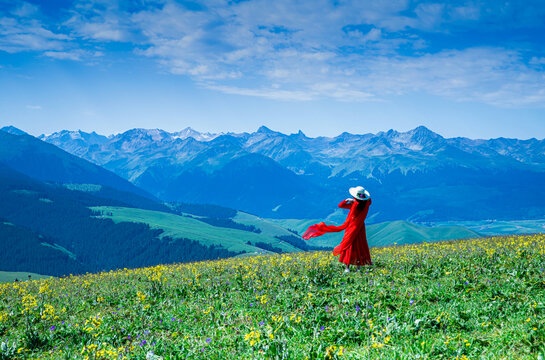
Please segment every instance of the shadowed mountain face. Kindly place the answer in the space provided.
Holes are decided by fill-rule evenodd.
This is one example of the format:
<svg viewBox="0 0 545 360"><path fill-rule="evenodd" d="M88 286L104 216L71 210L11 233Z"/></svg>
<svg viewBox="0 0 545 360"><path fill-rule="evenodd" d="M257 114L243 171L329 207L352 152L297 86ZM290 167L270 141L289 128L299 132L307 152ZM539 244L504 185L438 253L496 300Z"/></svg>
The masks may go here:
<svg viewBox="0 0 545 360"><path fill-rule="evenodd" d="M160 203L155 206L146 206L149 210L134 207L122 200L150 205L138 198L132 199L125 194L114 196L120 199L112 199L115 190L109 190L106 194L102 191L83 191L55 184L41 182L0 163L0 259L0 271L25 271L54 276L115 269L125 267L139 267L166 263L204 260L237 255L240 251L229 251L220 245L210 246L206 243L186 238L184 235L191 236L191 232L172 237L162 236L164 231L134 219L116 223L97 212L92 208L103 206L158 215L159 218L178 218L185 223L193 221L193 233L200 231L199 224L214 229L217 233L222 231L201 221L154 210L164 208ZM247 231L240 231L232 236L221 236L226 241L237 239L239 234ZM255 246L245 245L249 250L258 250ZM249 233L260 239L257 234Z"/></svg>
<svg viewBox="0 0 545 360"><path fill-rule="evenodd" d="M494 218L536 218L545 216L545 159L545 141L509 139L474 140L465 138L444 138L422 126L406 132L391 131L359 135L344 133L336 137L309 138L302 133L287 135L262 127L256 133L202 134L190 129L175 133L158 130L135 129L110 137L80 132L60 132L39 138L112 171L160 198L170 201L213 203L253 212L261 216L307 218L324 216L332 212L337 203L348 196L347 188L359 184L368 187L374 199L371 221L399 219L424 220L454 220Z"/></svg>
<svg viewBox="0 0 545 360"><path fill-rule="evenodd" d="M57 147L37 139L23 132L18 132L12 128L8 128L11 132L0 131L0 162L9 166L13 169L31 177L42 181L60 183L74 183L97 184L149 198L153 198L152 195L140 189L133 184L112 172L69 153Z"/></svg>

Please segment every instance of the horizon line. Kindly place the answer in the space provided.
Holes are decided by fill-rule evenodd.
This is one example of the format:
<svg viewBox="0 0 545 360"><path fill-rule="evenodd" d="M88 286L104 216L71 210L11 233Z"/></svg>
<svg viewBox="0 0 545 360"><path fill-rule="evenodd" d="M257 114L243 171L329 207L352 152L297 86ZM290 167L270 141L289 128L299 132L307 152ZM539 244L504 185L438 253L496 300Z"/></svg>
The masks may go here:
<svg viewBox="0 0 545 360"><path fill-rule="evenodd" d="M337 138L345 134L356 136L361 136L370 135L377 136L383 133L395 132L401 134L405 134L420 128L422 128L445 139L459 139L482 140L492 140L505 139L527 141L533 140L544 141L545 138L541 139L535 137L527 138L501 137L479 138L474 138L463 136L446 137L424 125L419 125L411 129L405 131L401 131L391 128L387 130L382 130L375 133L370 132L366 133L353 133L344 131L335 136L331 136L321 135L313 137L308 136L300 129L294 133L284 133L280 131L273 130L265 125L261 125L253 132L248 131L236 132L232 131L226 132L221 132L203 131L197 130L190 126L188 126L180 130L169 131L161 128L146 128L140 127L130 128L126 130L108 134L100 133L95 130L87 131L80 129L63 129L46 134L42 133L38 135L34 135L13 125L5 125L1 129L12 128L25 133L36 138L46 137L63 132L81 132L87 134L93 134L110 138L118 136L133 130L146 130L144 131L156 130L164 132L170 135L178 133L187 130L191 130L203 135L209 135L217 137L231 135L255 134L261 132L268 132L280 134L286 136L291 136L301 134L307 138L311 139L324 138Z"/></svg>

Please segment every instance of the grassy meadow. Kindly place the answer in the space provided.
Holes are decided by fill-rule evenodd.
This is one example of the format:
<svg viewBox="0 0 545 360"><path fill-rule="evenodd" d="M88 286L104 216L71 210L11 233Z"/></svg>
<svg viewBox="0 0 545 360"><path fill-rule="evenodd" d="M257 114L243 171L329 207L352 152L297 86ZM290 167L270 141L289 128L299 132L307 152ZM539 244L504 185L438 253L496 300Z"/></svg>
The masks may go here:
<svg viewBox="0 0 545 360"><path fill-rule="evenodd" d="M33 281L0 284L0 359L48 358L53 359L408 359L537 359L545 357L545 235L488 238L377 248L372 249L374 265L345 275L338 261L329 251L260 256L185 264L177 264Z"/></svg>
<svg viewBox="0 0 545 360"><path fill-rule="evenodd" d="M153 229L161 229L163 232L160 237L184 238L197 241L206 245L214 245L221 246L230 251L242 251L250 253L257 252L268 252L247 243L265 242L278 248L285 252L291 252L300 250L291 245L272 236L234 229L213 226L202 222L193 218L157 211L145 210L136 208L116 207L111 207L104 206L100 207L92 207L91 209L101 213L101 218L108 218L112 220L116 223L127 222L134 222L147 224Z"/></svg>
<svg viewBox="0 0 545 360"><path fill-rule="evenodd" d="M401 245L425 242L474 238L481 237L480 233L461 226L440 224L441 225L432 227L419 225L403 220L399 220L372 224L366 224L366 233L369 246L374 247L381 247L395 244ZM293 230L302 235L310 225L323 221L316 219L268 219L266 220L282 227ZM345 233L343 232L328 234L324 236L314 238L309 242L317 246L333 247L340 243ZM341 224L345 221L343 219L336 224ZM326 220L327 224L336 223Z"/></svg>
<svg viewBox="0 0 545 360"><path fill-rule="evenodd" d="M497 235L516 234L545 233L545 220L541 219L536 220L511 220L507 221L499 220L460 221L433 222L428 225L435 226L460 226L477 232L480 234L491 236Z"/></svg>
<svg viewBox="0 0 545 360"><path fill-rule="evenodd" d="M49 276L43 275L27 272L12 272L0 271L0 283L5 282L12 282L16 280L21 281L25 281L30 279L33 280L47 278L51 277Z"/></svg>

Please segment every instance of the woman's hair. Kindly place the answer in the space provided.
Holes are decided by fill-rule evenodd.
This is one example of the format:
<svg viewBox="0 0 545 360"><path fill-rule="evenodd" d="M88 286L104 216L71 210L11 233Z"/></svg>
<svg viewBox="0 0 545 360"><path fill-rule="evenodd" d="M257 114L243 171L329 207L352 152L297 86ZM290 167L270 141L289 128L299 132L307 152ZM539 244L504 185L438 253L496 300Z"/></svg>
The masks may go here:
<svg viewBox="0 0 545 360"><path fill-rule="evenodd" d="M357 209L359 210L363 210L365 207L368 200L360 200L355 198L355 201L358 202Z"/></svg>

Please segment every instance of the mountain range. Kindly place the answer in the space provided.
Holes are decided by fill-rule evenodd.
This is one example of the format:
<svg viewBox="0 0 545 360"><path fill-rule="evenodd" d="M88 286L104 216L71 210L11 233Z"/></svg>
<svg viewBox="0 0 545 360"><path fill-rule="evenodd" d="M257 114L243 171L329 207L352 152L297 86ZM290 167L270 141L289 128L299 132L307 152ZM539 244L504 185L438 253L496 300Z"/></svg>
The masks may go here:
<svg viewBox="0 0 545 360"><path fill-rule="evenodd" d="M72 146L74 154L78 148L80 157L13 127L0 130L0 246L4 249L0 255L0 271L9 271L0 275L7 279L21 276L10 272L23 271L46 275L59 275L178 262L202 260L259 253L263 254L332 248L339 242L342 235L324 236L309 242L302 241L300 235L310 224L323 219L329 223L342 223L347 212L339 209L333 211L341 191L335 194L336 186L344 181L362 181L341 175L309 173L285 165L280 155L282 147L275 142L283 142L286 150L298 141L313 142L303 134L283 135L264 128L253 134L201 134L189 129L176 134L145 130L133 130L134 139L145 139L126 143L121 135L106 137L93 133L67 132L62 135L64 147ZM405 221L373 223L367 227L370 246L377 246L473 237L481 234L458 226L424 227ZM85 159L85 154L108 155L108 148L117 142L120 151L111 158L135 174L139 163L150 165L142 173L154 168L155 180L170 180L168 170L176 169L181 172L170 174L176 182L187 186L179 188L177 193L198 200L191 203L183 203L167 198L165 189L141 189L134 178L115 173ZM262 214L287 213L285 204L291 206L292 211L309 214L328 211L329 216L298 219L265 218ZM382 196L379 187L372 189L374 220L380 217ZM533 177L540 174L539 166L520 161L515 171L528 171ZM307 143L306 153L313 165L319 171L320 151L311 152ZM187 144L186 153L172 150L172 144ZM203 193L187 194L190 182ZM229 203L227 207L203 203L203 198L218 203ZM332 144L322 147L321 153L339 149ZM268 147L260 143L271 141L270 150L276 147L277 152L265 153ZM240 209L254 208L255 214L233 209L233 204ZM273 201L280 204L274 210L266 210ZM187 171L197 175L196 179L186 179ZM411 177L398 177L399 185ZM371 184L376 178L366 177L365 182ZM344 146L355 146L336 139ZM161 162L170 166L158 167Z"/></svg>
<svg viewBox="0 0 545 360"><path fill-rule="evenodd" d="M115 135L106 136L78 131L61 131L38 138L113 172L158 198L170 202L209 203L241 209L263 217L280 218L318 218L334 214L336 204L348 196L348 187L363 184L371 193L374 200L370 220L375 222L388 220L437 221L495 219L523 219L542 218L545 214L545 141L534 139L525 140L501 138L486 140L462 138L446 138L422 126L406 132L390 131L357 135L344 132L336 137L308 137L302 132L287 135L262 126L254 133L201 133L190 128L177 132L168 132L158 129L134 129Z"/></svg>
<svg viewBox="0 0 545 360"><path fill-rule="evenodd" d="M228 218L238 211L211 206L188 206L200 215L183 214L184 206L170 207L157 200L139 195L143 191L107 170L98 167L28 135L14 135L6 133L0 135L0 169L0 271L28 271L39 274L55 276L114 269L125 267L138 267L165 263L195 261L234 256L246 253L268 253L304 250L273 236L262 234L254 227L236 223ZM13 162L21 171L5 164L13 158L13 153L19 154L19 163ZM135 216L125 216L121 222L109 215L116 211ZM29 143L33 145L35 160L31 153L26 151ZM156 227L156 223L167 224L167 227ZM102 175L103 180L96 176L96 170ZM107 185L118 185L123 191ZM77 175L83 183L75 183ZM177 232L168 227L174 224ZM42 179L31 176L38 174ZM55 169L58 173L48 173Z"/></svg>
<svg viewBox="0 0 545 360"><path fill-rule="evenodd" d="M57 183L89 183L107 186L121 191L134 193L146 198L157 200L150 194L144 191L125 179L99 166L64 151L56 146L44 142L22 132L9 129L10 131L0 131L0 161L11 168L38 180Z"/></svg>

